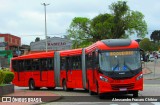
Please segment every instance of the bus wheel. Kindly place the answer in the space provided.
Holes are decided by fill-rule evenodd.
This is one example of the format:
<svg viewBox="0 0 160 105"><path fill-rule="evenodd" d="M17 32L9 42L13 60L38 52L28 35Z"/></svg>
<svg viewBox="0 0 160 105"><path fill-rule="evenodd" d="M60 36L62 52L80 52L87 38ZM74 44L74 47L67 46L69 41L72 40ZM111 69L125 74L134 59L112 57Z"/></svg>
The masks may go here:
<svg viewBox="0 0 160 105"><path fill-rule="evenodd" d="M138 91L134 91L136 92L133 92L133 97L138 97Z"/></svg>
<svg viewBox="0 0 160 105"><path fill-rule="evenodd" d="M34 80L30 80L29 83L29 90L35 90L36 89Z"/></svg>
<svg viewBox="0 0 160 105"><path fill-rule="evenodd" d="M66 81L64 79L63 84L63 89L64 91L68 91L67 84L66 86Z"/></svg>

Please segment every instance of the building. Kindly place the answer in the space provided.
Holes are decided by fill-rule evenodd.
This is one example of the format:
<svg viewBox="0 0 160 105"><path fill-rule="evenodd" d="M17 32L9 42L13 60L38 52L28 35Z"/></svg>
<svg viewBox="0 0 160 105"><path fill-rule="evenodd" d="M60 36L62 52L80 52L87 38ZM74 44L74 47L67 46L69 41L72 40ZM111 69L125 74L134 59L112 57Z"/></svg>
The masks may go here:
<svg viewBox="0 0 160 105"><path fill-rule="evenodd" d="M21 44L21 38L14 35L8 34L0 34L0 51L9 50L11 50L13 52L13 56L19 55L20 51L19 53L19 47Z"/></svg>
<svg viewBox="0 0 160 105"><path fill-rule="evenodd" d="M10 60L13 56L17 56L20 55L19 47L21 44L21 38L14 35L8 34L0 34L0 68L3 67L9 67L10 61Z"/></svg>
<svg viewBox="0 0 160 105"><path fill-rule="evenodd" d="M61 50L65 50L72 49L72 41L65 38L55 37L51 37L53 38L48 38L47 41L48 48L47 46L48 51L52 51L55 50L53 51ZM46 40L41 40L37 42L32 42L30 45L30 49L31 53L33 51L45 51L46 49Z"/></svg>

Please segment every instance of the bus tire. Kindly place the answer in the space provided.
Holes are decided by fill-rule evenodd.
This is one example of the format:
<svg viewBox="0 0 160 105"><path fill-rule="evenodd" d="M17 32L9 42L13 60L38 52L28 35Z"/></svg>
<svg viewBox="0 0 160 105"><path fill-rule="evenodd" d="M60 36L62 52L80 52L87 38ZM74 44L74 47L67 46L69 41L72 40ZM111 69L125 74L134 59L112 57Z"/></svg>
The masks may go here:
<svg viewBox="0 0 160 105"><path fill-rule="evenodd" d="M67 81L63 80L63 89L64 91L68 91L67 84L66 86L66 82Z"/></svg>
<svg viewBox="0 0 160 105"><path fill-rule="evenodd" d="M138 91L134 91L136 92L133 92L133 97L138 97Z"/></svg>
<svg viewBox="0 0 160 105"><path fill-rule="evenodd" d="M35 90L36 89L34 80L32 78L29 82L29 90Z"/></svg>

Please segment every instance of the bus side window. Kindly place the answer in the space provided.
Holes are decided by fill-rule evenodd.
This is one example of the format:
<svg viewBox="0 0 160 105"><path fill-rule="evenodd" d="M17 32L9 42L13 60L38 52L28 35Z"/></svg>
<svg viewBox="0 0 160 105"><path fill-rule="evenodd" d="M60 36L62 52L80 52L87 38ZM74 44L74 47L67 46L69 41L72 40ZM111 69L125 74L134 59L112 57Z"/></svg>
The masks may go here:
<svg viewBox="0 0 160 105"><path fill-rule="evenodd" d="M94 70L97 66L96 62L97 64L97 58L95 50L93 53L92 51L92 67Z"/></svg>
<svg viewBox="0 0 160 105"><path fill-rule="evenodd" d="M67 57L66 60L66 70L69 71L67 70L72 70L72 57Z"/></svg>
<svg viewBox="0 0 160 105"><path fill-rule="evenodd" d="M46 69L47 71L47 59L41 59L40 62L41 66L41 70L45 71Z"/></svg>
<svg viewBox="0 0 160 105"><path fill-rule="evenodd" d="M89 53L87 56L87 69L92 69L92 53Z"/></svg>
<svg viewBox="0 0 160 105"><path fill-rule="evenodd" d="M72 70L76 70L76 57L73 56L72 59Z"/></svg>
<svg viewBox="0 0 160 105"><path fill-rule="evenodd" d="M24 65L25 69L28 71L32 69L31 67L32 63L31 65L31 60L29 59L30 60L25 60Z"/></svg>
<svg viewBox="0 0 160 105"><path fill-rule="evenodd" d="M81 69L81 57L80 56L76 56L74 57L73 58L73 69L76 70Z"/></svg>
<svg viewBox="0 0 160 105"><path fill-rule="evenodd" d="M24 62L25 61L22 60L18 61L19 68L19 72L25 71L24 70Z"/></svg>
<svg viewBox="0 0 160 105"><path fill-rule="evenodd" d="M47 62L48 61L47 65L48 63L47 67L49 70L53 70L54 68L54 59L52 58L48 58Z"/></svg>
<svg viewBox="0 0 160 105"><path fill-rule="evenodd" d="M60 65L60 69L63 70L67 69L66 68L66 58L65 57L61 57Z"/></svg>
<svg viewBox="0 0 160 105"><path fill-rule="evenodd" d="M33 59L32 62L32 70L39 70L39 59Z"/></svg>
<svg viewBox="0 0 160 105"><path fill-rule="evenodd" d="M12 66L13 70L17 72L18 70L18 61L16 60L12 60Z"/></svg>

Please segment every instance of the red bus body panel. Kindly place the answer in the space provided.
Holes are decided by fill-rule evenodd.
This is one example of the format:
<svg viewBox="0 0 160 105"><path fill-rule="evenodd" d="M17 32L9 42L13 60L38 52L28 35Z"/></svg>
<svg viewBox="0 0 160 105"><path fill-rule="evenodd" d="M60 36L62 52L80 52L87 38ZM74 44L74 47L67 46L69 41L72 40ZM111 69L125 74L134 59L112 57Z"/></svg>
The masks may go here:
<svg viewBox="0 0 160 105"><path fill-rule="evenodd" d="M14 76L15 74L13 81L11 82L17 86L26 87L30 86L29 85L29 80L32 79L35 81L35 86L38 87L53 87L55 86L54 77L54 70L50 70L42 71L42 81L40 78L40 71L38 70L31 71L27 71L19 72L19 74L13 70L12 66L10 66L12 71L13 73L14 71ZM38 53L26 55L13 58L11 59L14 60L19 60L34 59L50 58L54 58L54 52L44 52L42 53ZM19 81L18 78L18 74L19 76Z"/></svg>
<svg viewBox="0 0 160 105"><path fill-rule="evenodd" d="M63 80L65 80L67 85L67 88L83 88L82 83L82 70L76 70L72 69L74 70L67 70L69 71L64 70L60 70L60 75L61 87L62 85ZM60 55L60 57L68 57L77 56L81 56L82 54L82 49L80 48L81 49L77 49L69 50L59 51Z"/></svg>

